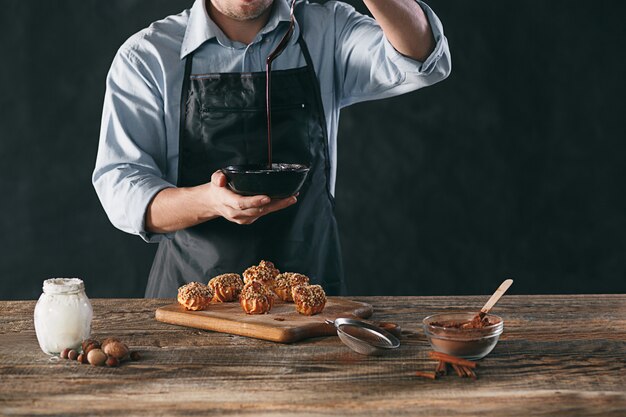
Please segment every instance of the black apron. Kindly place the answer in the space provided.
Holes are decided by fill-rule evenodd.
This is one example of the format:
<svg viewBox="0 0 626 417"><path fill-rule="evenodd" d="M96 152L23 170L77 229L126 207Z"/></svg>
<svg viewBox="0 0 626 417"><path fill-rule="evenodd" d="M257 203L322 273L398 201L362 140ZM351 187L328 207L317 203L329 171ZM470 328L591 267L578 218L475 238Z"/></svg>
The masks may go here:
<svg viewBox="0 0 626 417"><path fill-rule="evenodd" d="M304 163L311 168L295 204L285 209L263 216L250 225L240 225L219 218L176 232L173 239L165 239L160 242L151 270L145 297L174 297L181 285L193 281L206 282L220 273L239 273L262 260L272 261L281 271L303 273L310 277L312 283L321 284L329 295L339 295L345 292L338 231L334 213L334 203L329 186L330 165L326 125L319 85L305 41L300 34L298 42L306 62L306 67L272 72L272 136L273 162ZM178 187L189 187L209 182L213 172L230 164L267 164L267 127L265 105L265 73L217 73L190 75L193 56L189 55L186 60L181 102L181 116L178 175Z"/></svg>

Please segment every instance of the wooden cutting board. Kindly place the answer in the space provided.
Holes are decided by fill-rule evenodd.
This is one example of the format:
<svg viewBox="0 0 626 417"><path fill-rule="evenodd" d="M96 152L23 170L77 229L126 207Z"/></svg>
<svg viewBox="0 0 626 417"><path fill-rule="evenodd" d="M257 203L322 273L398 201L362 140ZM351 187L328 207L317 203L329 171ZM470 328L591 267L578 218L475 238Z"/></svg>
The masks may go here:
<svg viewBox="0 0 626 417"><path fill-rule="evenodd" d="M333 320L339 317L352 317L369 318L373 312L373 307L366 303L358 302L338 297L328 297L326 305L322 313L312 316L305 316L298 313L293 303L287 303L277 300L269 314L249 315L244 312L238 302L211 304L207 310L199 311L189 311L177 303L158 308L155 314L156 320L166 323L244 336L282 343L289 343L311 337L335 335L336 331L334 327L323 322L327 319Z"/></svg>

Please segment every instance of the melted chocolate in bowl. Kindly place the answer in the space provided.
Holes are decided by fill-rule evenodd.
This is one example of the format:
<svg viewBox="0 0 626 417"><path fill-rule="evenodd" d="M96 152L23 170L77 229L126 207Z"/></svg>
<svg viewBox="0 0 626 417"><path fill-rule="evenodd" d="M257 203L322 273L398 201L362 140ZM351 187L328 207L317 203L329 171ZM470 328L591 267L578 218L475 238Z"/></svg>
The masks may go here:
<svg viewBox="0 0 626 417"><path fill-rule="evenodd" d="M443 313L426 317L423 321L424 331L432 347L436 351L471 360L478 360L489 354L496 345L503 330L503 321L500 317L490 314L486 316L488 324L481 327L464 327L463 325L470 322L476 316L476 312L460 312L458 313Z"/></svg>
<svg viewBox="0 0 626 417"><path fill-rule="evenodd" d="M228 179L228 185L231 190L238 194L247 196L256 195L267 195L272 198L276 199L289 197L297 194L304 182L309 171L309 167L299 164L295 164L273 163L270 170L266 165L234 165L226 167L221 170Z"/></svg>

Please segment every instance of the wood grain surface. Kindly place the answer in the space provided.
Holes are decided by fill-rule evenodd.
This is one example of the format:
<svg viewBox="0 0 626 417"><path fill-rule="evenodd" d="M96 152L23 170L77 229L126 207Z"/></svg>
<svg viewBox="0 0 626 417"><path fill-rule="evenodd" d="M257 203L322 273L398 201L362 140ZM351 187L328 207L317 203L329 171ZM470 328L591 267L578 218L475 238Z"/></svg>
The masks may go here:
<svg viewBox="0 0 626 417"><path fill-rule="evenodd" d="M118 368L95 367L50 357L41 352L37 343L32 320L35 301L0 302L0 414L9 416L54 415L203 416L207 415L308 416L626 416L626 295L515 296L505 295L493 310L505 320L504 333L492 353L479 363L477 381L450 375L431 380L414 376L415 371L434 371L436 363L427 356L430 348L420 328L420 322L427 314L465 309L478 310L489 297L354 297L375 307L371 321L397 322L404 330L400 348L381 357L361 356L349 350L335 337L313 338L290 344L281 344L238 336L170 325L156 321L153 314L158 307L171 304L173 300L145 299L92 299L94 308L93 337L117 336L143 355L142 361L125 363Z"/></svg>
<svg viewBox="0 0 626 417"><path fill-rule="evenodd" d="M339 317L354 317L367 318L372 315L373 309L370 304L353 301L347 298L335 297L328 297L324 310L319 314L312 316L307 316L297 313L294 304L276 300L274 305L268 314L249 315L245 313L238 302L218 303L212 303L205 311L188 311L178 303L170 304L156 309L155 319L166 323L254 338L283 343L290 343L307 338L332 335L336 333L334 326L325 324L325 319L334 320Z"/></svg>

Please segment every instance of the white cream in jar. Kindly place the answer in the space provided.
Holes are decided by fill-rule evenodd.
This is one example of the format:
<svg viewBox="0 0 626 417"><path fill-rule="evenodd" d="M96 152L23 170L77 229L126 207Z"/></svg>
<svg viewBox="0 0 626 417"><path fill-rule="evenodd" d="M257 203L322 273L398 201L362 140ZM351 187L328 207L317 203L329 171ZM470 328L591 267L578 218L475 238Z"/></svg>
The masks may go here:
<svg viewBox="0 0 626 417"><path fill-rule="evenodd" d="M52 278L44 281L43 292L36 305L34 312L34 321L37 338L41 349L48 354L57 354L66 348L79 349L82 341L88 338L90 334L93 312L91 304L85 293L83 280L76 278Z"/></svg>

